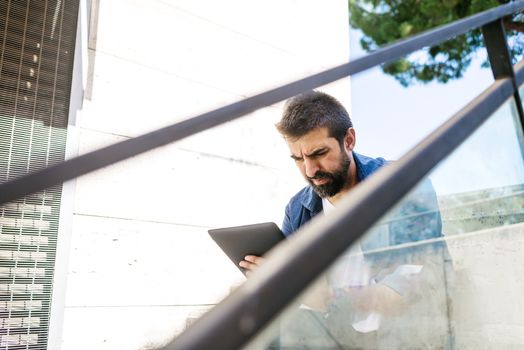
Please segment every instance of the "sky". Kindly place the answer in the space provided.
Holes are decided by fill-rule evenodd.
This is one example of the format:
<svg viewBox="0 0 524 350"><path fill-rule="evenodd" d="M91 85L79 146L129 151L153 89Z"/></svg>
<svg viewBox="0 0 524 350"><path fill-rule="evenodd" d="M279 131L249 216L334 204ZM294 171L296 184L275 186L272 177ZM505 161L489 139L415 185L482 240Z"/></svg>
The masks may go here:
<svg viewBox="0 0 524 350"><path fill-rule="evenodd" d="M485 50L482 50L470 66L462 79L443 84L434 82L427 84L419 84L406 88L391 77L383 73L379 67L363 72L351 77L351 103L350 110L357 136L356 151L366 155L394 160L399 158L493 83L492 70L479 67L485 59ZM476 136L467 142L452 156L430 176L439 194L457 193L516 184L524 182L524 166L522 161L521 146L516 135L510 109L507 105L489 124L479 129ZM350 47L352 60L366 54L360 47L359 39L361 35L359 31L350 29Z"/></svg>
<svg viewBox="0 0 524 350"><path fill-rule="evenodd" d="M358 74L351 77L351 84L352 104L350 108L352 117L357 133L357 151L374 156L380 156L390 159L397 159L480 93L494 81L490 70L480 67L484 57L480 57L471 64L463 79L443 84L434 82L427 84L418 83L413 86L406 88L402 86L392 77L383 73L379 67L374 68ZM367 53L360 48L359 38L361 37L360 31L350 29L350 58L354 59Z"/></svg>

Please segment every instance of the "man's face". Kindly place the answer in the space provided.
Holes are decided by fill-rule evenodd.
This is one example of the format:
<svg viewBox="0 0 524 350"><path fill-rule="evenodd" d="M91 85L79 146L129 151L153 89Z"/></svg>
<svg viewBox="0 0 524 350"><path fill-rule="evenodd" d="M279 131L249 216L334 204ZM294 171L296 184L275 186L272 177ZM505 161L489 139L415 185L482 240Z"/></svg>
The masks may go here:
<svg viewBox="0 0 524 350"><path fill-rule="evenodd" d="M337 140L329 135L328 129L324 127L316 129L299 138L290 138L286 140L291 152L291 156L295 161L301 173L310 184L318 195L323 198L332 197L342 190L350 181L350 174L349 169L351 161L348 155L349 150L342 146L342 148Z"/></svg>

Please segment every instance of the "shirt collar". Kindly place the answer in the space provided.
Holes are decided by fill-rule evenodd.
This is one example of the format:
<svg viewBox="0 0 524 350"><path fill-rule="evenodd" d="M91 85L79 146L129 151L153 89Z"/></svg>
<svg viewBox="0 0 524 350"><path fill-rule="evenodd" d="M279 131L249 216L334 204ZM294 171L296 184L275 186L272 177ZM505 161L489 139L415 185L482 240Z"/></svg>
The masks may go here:
<svg viewBox="0 0 524 350"><path fill-rule="evenodd" d="M368 176L370 175L370 170L368 166L366 166L369 162L370 158L367 157L359 154L355 152L353 152L353 158L355 162L356 167L357 183L361 182L363 180Z"/></svg>
<svg viewBox="0 0 524 350"><path fill-rule="evenodd" d="M308 210L314 215L322 211L323 206L322 205L322 201L320 197L316 193L310 185L306 189L301 201L302 206L306 208Z"/></svg>

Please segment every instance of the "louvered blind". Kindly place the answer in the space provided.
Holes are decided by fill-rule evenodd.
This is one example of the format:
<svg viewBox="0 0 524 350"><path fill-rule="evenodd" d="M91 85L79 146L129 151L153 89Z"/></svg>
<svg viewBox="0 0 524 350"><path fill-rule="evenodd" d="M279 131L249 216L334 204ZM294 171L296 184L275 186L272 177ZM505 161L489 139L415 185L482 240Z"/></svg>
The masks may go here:
<svg viewBox="0 0 524 350"><path fill-rule="evenodd" d="M0 0L0 182L4 182L61 161L64 159L74 49L78 11L78 0ZM43 349L47 347L53 273L55 261L61 192L60 185L0 206L0 349Z"/></svg>

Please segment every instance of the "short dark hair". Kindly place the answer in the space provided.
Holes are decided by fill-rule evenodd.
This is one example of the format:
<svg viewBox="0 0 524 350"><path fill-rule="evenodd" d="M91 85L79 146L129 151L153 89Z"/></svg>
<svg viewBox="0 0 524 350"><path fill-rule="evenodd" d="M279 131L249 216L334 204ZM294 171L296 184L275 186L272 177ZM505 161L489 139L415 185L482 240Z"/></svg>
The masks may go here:
<svg viewBox="0 0 524 350"><path fill-rule="evenodd" d="M353 126L352 122L347 111L341 103L333 97L325 93L318 91L309 91L304 93L297 95L286 102L281 120L276 125L277 130L285 137L299 138L313 130L322 127L327 127L329 132L329 136L337 139L341 145L348 130Z"/></svg>

